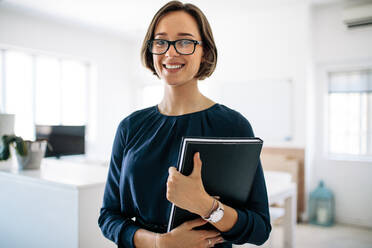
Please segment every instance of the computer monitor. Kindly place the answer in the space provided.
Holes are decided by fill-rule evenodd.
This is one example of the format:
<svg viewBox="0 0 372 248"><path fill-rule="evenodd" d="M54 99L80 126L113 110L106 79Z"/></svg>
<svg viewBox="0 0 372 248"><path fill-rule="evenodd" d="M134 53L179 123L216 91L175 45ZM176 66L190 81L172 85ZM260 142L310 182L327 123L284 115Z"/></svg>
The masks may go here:
<svg viewBox="0 0 372 248"><path fill-rule="evenodd" d="M85 154L85 126L77 126L55 125L36 125L36 140L44 139L48 140L49 145L48 146L44 157L55 157L59 158L60 156L69 155L74 155Z"/></svg>

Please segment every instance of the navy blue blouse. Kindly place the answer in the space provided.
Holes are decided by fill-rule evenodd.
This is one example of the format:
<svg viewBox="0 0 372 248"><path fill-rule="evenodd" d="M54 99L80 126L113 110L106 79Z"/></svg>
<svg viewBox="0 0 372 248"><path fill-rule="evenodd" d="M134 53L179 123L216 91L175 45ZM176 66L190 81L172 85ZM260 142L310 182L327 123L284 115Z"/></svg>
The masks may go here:
<svg viewBox="0 0 372 248"><path fill-rule="evenodd" d="M117 129L114 141L102 206L98 222L104 236L114 242L120 247L134 247L133 238L134 234L139 228L143 228L133 217L140 219L145 223L161 226L167 225L171 207L171 203L166 198L166 183L168 176L168 167L177 165L180 143L183 136L224 137L254 137L252 127L245 117L238 112L223 105L217 103L204 110L177 116L168 116L160 113L157 105L136 111L121 121ZM236 244L251 243L258 245L262 244L268 239L271 228L266 187L261 164L259 164L250 196L245 208L235 208L238 213L238 220L231 230L221 233L226 242L215 247L231 247L232 242Z"/></svg>

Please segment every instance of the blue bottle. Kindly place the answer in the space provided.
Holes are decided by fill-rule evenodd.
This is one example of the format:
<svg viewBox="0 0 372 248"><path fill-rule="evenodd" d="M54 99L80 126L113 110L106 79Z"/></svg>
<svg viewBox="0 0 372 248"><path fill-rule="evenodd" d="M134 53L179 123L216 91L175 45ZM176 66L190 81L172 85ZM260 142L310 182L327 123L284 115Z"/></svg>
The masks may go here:
<svg viewBox="0 0 372 248"><path fill-rule="evenodd" d="M334 196L332 192L324 186L324 182L320 181L319 185L314 191L310 193L309 206L309 222L312 224L324 226L332 226L334 223Z"/></svg>

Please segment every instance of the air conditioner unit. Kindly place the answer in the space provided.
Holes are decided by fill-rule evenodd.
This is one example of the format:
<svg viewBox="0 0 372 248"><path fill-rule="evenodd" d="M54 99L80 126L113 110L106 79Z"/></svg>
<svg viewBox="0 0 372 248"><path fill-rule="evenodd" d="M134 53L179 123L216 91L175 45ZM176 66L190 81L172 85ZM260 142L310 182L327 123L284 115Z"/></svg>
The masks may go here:
<svg viewBox="0 0 372 248"><path fill-rule="evenodd" d="M343 21L347 26L349 28L359 27L361 26L372 25L372 2L371 4L367 4L355 6L348 7L343 10Z"/></svg>

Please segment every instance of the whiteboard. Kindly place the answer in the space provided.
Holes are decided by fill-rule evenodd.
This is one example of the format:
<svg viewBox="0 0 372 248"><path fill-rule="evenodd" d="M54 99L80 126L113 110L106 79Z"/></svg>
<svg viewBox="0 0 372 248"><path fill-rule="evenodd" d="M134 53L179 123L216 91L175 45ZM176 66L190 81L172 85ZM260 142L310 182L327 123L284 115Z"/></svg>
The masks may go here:
<svg viewBox="0 0 372 248"><path fill-rule="evenodd" d="M293 136L293 84L291 79L282 79L280 80L261 80L241 82L235 82L226 84L222 84L221 91L222 104L223 104L239 112L246 117L251 124L256 137L259 137L265 141L279 142L292 140Z"/></svg>

